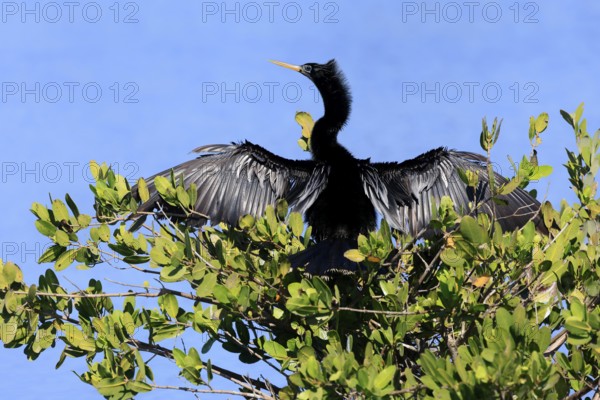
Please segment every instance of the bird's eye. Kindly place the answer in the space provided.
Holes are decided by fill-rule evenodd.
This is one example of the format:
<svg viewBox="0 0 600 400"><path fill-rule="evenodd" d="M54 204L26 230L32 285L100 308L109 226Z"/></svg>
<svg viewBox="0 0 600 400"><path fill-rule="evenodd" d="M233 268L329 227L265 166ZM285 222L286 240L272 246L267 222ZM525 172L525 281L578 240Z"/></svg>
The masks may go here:
<svg viewBox="0 0 600 400"><path fill-rule="evenodd" d="M311 73L312 69L313 68L309 65L303 65L303 67L302 67L304 71L304 72L309 73Z"/></svg>

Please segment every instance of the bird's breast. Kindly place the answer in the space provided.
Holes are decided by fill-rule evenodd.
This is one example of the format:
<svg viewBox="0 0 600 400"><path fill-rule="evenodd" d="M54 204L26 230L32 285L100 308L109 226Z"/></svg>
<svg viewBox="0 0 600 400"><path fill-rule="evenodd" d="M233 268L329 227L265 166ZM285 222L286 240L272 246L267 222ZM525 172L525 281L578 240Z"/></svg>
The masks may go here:
<svg viewBox="0 0 600 400"><path fill-rule="evenodd" d="M347 238L356 239L359 233L365 233L370 230L374 229L376 220L374 207L364 192L362 181L357 163L331 165L326 187L307 211L307 220L312 227L315 238L322 240L328 238Z"/></svg>

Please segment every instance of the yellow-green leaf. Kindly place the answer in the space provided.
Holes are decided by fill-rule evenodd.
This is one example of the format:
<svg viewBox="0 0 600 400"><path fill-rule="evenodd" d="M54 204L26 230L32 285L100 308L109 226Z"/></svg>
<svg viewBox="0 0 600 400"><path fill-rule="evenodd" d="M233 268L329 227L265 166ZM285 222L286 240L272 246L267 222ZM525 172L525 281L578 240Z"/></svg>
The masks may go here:
<svg viewBox="0 0 600 400"><path fill-rule="evenodd" d="M99 179L101 169L100 168L96 161L93 160L89 162L89 168L92 175L95 181L98 181Z"/></svg>
<svg viewBox="0 0 600 400"><path fill-rule="evenodd" d="M69 235L63 231L59 230L57 230L54 236L54 239L55 243L61 246L65 247L69 245L70 243Z"/></svg>
<svg viewBox="0 0 600 400"><path fill-rule="evenodd" d="M376 376L373 383L374 387L378 389L383 389L391 383L394 376L396 372L396 366L390 365L385 368L380 372Z"/></svg>
<svg viewBox="0 0 600 400"><path fill-rule="evenodd" d="M52 245L54 246L49 247L40 257L37 262L40 264L43 263L55 261L66 249L62 246L56 245Z"/></svg>
<svg viewBox="0 0 600 400"><path fill-rule="evenodd" d="M266 352L271 356L276 359L281 360L287 358L287 350L280 344L274 341L266 341L263 347Z"/></svg>
<svg viewBox="0 0 600 400"><path fill-rule="evenodd" d="M499 190L499 194L503 195L507 195L514 191L519 185L521 183L521 179L518 177L513 177L513 178L503 185L501 187Z"/></svg>
<svg viewBox="0 0 600 400"><path fill-rule="evenodd" d="M178 310L179 312L179 307L177 299L175 295L168 293L170 294L163 295L163 306L168 315L173 318L177 318Z"/></svg>
<svg viewBox="0 0 600 400"><path fill-rule="evenodd" d="M548 114L545 112L543 112L536 118L535 123L535 130L537 134L539 134L543 132L547 127L549 118Z"/></svg>
<svg viewBox="0 0 600 400"><path fill-rule="evenodd" d="M9 261L3 266L2 273L5 280L8 285L12 284L14 282L22 282L23 278L22 272L17 265Z"/></svg>
<svg viewBox="0 0 600 400"><path fill-rule="evenodd" d="M69 220L69 216L68 211L64 203L60 200L57 199L52 202L52 210L54 215L55 221Z"/></svg>
<svg viewBox="0 0 600 400"><path fill-rule="evenodd" d="M34 202L32 205L31 209L32 213L42 220L47 221L51 220L50 219L48 209L40 203Z"/></svg>
<svg viewBox="0 0 600 400"><path fill-rule="evenodd" d="M292 231L295 236L299 237L302 233L304 229L304 225L301 214L296 212L292 212L289 217L289 222L288 224Z"/></svg>
<svg viewBox="0 0 600 400"><path fill-rule="evenodd" d="M363 254L362 255L358 249L350 249L352 250L347 250L344 254L345 257L351 261L359 263L365 260L365 256Z"/></svg>
<svg viewBox="0 0 600 400"><path fill-rule="evenodd" d="M468 240L472 243L478 245L478 244L487 243L489 240L487 233L478 223L473 217L467 215L462 217L460 225L460 230L463 237Z"/></svg>
<svg viewBox="0 0 600 400"><path fill-rule="evenodd" d="M77 254L78 250L79 249L71 249L62 253L58 258L55 263L54 267L56 271L60 271L63 270L73 263Z"/></svg>
<svg viewBox="0 0 600 400"><path fill-rule="evenodd" d="M311 136L312 130L314 126L314 121L309 113L305 112L297 112L295 118L297 122L302 128L302 136L306 138L310 138Z"/></svg>
<svg viewBox="0 0 600 400"><path fill-rule="evenodd" d="M50 237L54 235L56 233L57 229L54 225L47 221L43 220L36 220L35 223L36 228L42 235Z"/></svg>
<svg viewBox="0 0 600 400"><path fill-rule="evenodd" d="M143 178L139 178L137 182L137 186L138 194L142 202L145 202L149 200L149 191L146 182Z"/></svg>

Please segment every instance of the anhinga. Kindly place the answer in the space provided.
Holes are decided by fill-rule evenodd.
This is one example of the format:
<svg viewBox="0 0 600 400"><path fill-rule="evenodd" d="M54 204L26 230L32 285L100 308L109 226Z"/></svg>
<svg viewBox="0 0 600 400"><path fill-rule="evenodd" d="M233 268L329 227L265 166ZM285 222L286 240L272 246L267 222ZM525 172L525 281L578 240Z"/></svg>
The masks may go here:
<svg viewBox="0 0 600 400"><path fill-rule="evenodd" d="M199 193L193 209L202 214L209 216L212 223L224 222L235 225L244 214L262 215L266 207L280 199L285 199L293 210L303 213L307 222L312 226L314 238L318 244L289 257L293 267L304 266L309 274L323 274L356 270L357 264L344 257L344 251L356 247L357 236L376 228L376 211L380 213L393 228L415 235L427 227L431 219L431 211L444 195L450 196L459 212L469 210L469 203L483 203L479 211L494 216L504 230L513 230L524 225L530 218L537 218L540 203L520 188L503 197L507 204L501 206L490 201L489 184L485 157L477 154L438 148L401 163L391 162L378 163L357 159L338 142L337 135L348 120L351 106L351 95L335 59L325 64L309 63L299 66L273 61L278 65L297 71L311 80L319 90L324 102L324 115L314 123L311 139L312 160L291 160L280 157L255 144L248 142L197 147L193 152L204 153L197 158L157 174L168 177L173 172L176 177L181 176L186 187L195 182ZM151 211L161 199L152 182L155 176L148 179L150 199L140 206L140 211ZM458 169L476 171L479 175L479 183L476 189L467 186L459 177ZM495 173L495 183L498 187L507 181Z"/></svg>

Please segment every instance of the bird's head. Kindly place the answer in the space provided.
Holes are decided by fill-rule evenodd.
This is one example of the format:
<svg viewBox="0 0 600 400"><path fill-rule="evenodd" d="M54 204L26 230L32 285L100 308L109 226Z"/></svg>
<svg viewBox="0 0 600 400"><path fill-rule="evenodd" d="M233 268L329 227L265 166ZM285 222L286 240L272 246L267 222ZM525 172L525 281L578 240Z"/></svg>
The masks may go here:
<svg viewBox="0 0 600 400"><path fill-rule="evenodd" d="M325 114L314 124L312 140L313 156L317 147L317 138L324 137L332 143L336 142L337 134L347 121L351 108L351 94L343 74L339 69L335 60L332 60L324 64L312 63L308 63L301 65L294 65L277 61L271 61L278 65L298 72L307 77L312 81L319 91L323 99ZM320 135L317 133L324 130L325 134Z"/></svg>
<svg viewBox="0 0 600 400"><path fill-rule="evenodd" d="M334 78L341 78L341 73L338 68L336 61L333 59L324 64L312 63L308 63L301 65L295 65L277 61L270 61L275 64L298 72L307 77L316 84L330 80Z"/></svg>

